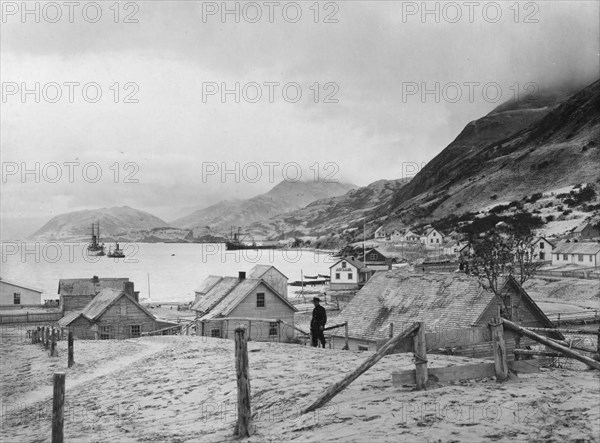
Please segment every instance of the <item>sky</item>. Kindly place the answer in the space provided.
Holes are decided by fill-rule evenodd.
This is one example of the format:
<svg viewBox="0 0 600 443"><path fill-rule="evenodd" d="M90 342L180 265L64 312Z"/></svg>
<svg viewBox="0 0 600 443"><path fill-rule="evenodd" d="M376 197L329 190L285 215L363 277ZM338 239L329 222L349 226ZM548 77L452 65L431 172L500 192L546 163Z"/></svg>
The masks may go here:
<svg viewBox="0 0 600 443"><path fill-rule="evenodd" d="M282 180L336 180L363 186L380 179L398 179L412 174L446 147L470 121L480 118L505 101L544 89L587 85L599 77L599 1L529 2L411 2L373 1L227 2L169 1L101 2L2 2L0 38L0 77L2 84L0 131L2 174L1 216L4 228L17 220L23 226L69 211L128 205L171 221L187 211L232 198L247 198L267 191Z"/></svg>

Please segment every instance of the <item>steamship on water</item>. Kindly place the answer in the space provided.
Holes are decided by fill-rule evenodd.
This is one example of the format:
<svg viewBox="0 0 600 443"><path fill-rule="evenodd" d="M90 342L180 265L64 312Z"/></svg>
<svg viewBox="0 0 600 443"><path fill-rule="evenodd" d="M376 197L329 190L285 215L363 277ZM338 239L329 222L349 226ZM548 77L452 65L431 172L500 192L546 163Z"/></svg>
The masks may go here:
<svg viewBox="0 0 600 443"><path fill-rule="evenodd" d="M87 250L88 255L95 256L102 256L106 255L105 252L105 245L100 243L100 233L99 222L93 223L92 221L91 243L88 245Z"/></svg>
<svg viewBox="0 0 600 443"><path fill-rule="evenodd" d="M262 244L257 244L254 239L250 239L250 241L243 241L249 235L241 233L241 228L238 228L236 232L233 232L233 228L230 235L227 239L225 243L226 250L243 250L266 249L279 249L283 247L283 246L276 243Z"/></svg>

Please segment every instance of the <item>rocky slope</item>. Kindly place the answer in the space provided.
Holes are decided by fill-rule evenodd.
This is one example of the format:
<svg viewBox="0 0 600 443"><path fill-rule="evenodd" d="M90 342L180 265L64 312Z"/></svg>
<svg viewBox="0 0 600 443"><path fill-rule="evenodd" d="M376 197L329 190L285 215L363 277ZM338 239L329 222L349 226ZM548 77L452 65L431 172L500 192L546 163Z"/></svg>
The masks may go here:
<svg viewBox="0 0 600 443"><path fill-rule="evenodd" d="M62 214L54 217L32 235L29 239L40 241L73 240L90 241L92 224L99 221L101 240L109 241L115 238L122 238L135 231L150 231L157 228L169 228L168 224L159 218L146 212L134 209L127 206L78 211Z"/></svg>
<svg viewBox="0 0 600 443"><path fill-rule="evenodd" d="M214 233L229 234L231 227L247 226L255 222L273 217L283 213L301 208L316 200L341 195L357 187L353 185L341 183L309 182L295 182L283 181L268 192L246 200L223 201L211 206L194 212L171 222L173 226L195 230L204 228Z"/></svg>
<svg viewBox="0 0 600 443"><path fill-rule="evenodd" d="M453 142L419 172L409 184L398 191L390 205L377 215L392 213L394 218L400 219L408 224L417 220L433 220L454 213L476 211L497 201L511 201L528 195L578 183L597 183L600 176L600 80L571 95L562 92L546 93L520 102L504 104L483 118L469 124Z"/></svg>

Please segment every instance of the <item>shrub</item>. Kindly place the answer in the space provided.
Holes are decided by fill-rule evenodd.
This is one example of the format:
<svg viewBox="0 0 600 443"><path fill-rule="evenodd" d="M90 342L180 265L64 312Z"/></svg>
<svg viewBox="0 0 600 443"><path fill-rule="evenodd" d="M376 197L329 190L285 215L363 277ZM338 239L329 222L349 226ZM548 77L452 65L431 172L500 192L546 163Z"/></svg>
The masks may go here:
<svg viewBox="0 0 600 443"><path fill-rule="evenodd" d="M550 215L545 218L545 222L548 223L554 221L555 219L554 215Z"/></svg>

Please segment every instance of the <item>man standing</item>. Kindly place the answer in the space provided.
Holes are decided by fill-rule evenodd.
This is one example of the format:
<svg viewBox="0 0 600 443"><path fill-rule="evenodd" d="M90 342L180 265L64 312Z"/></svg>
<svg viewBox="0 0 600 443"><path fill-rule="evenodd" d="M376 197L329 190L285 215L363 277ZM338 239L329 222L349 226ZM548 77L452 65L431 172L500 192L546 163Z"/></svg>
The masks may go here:
<svg viewBox="0 0 600 443"><path fill-rule="evenodd" d="M311 330L312 346L317 348L319 340L321 343L323 348L325 348L325 344L324 329L327 319L325 308L320 305L320 298L314 296L313 300L314 306L312 318L311 323Z"/></svg>

